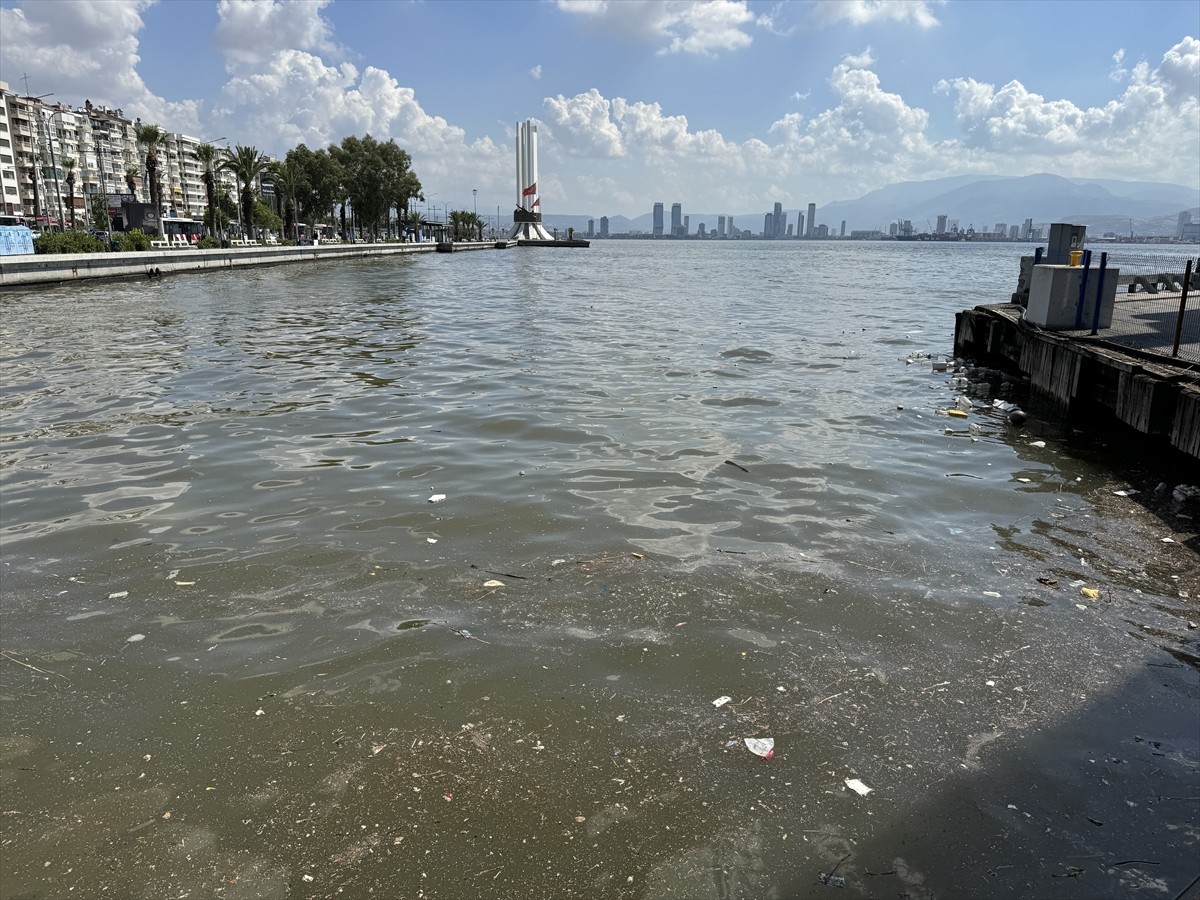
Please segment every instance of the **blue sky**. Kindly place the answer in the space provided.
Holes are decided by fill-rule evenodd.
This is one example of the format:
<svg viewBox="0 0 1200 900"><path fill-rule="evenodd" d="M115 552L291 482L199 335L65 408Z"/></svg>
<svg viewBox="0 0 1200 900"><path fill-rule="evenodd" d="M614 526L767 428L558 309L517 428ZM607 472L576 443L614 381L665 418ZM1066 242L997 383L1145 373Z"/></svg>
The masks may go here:
<svg viewBox="0 0 1200 900"><path fill-rule="evenodd" d="M656 200L684 202L685 210L743 213L854 197L888 183L958 174L1054 174L1200 184L1200 7L1194 0L1127 3L826 0L781 3L734 0L527 0L523 2L390 2L386 0L25 0L0 0L0 78L18 92L46 93L76 105L89 98L197 137L226 137L279 155L302 140L314 148L365 131L405 146L430 197L466 206L477 188L481 210L512 206L515 191L511 145L515 120L539 119L542 201L545 212L638 216Z"/></svg>

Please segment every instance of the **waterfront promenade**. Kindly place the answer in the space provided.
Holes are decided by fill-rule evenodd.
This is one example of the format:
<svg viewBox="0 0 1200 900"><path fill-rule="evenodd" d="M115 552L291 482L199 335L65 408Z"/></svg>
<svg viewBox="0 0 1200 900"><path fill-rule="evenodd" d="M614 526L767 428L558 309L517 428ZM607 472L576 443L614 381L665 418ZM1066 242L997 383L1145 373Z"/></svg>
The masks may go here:
<svg viewBox="0 0 1200 900"><path fill-rule="evenodd" d="M51 284L100 278L151 277L189 271L226 270L244 266L267 265L335 259L377 257L435 252L439 245L432 243L381 243L377 244L334 244L309 246L264 246L202 250L189 249L83 254L40 254L0 257L0 288ZM495 241L479 242L455 242L455 251L496 249Z"/></svg>

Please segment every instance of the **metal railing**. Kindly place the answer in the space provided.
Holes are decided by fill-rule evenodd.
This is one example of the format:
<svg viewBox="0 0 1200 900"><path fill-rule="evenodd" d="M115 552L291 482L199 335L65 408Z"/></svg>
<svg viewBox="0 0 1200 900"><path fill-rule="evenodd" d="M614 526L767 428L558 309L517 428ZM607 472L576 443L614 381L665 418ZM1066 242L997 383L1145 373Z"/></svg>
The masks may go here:
<svg viewBox="0 0 1200 900"><path fill-rule="evenodd" d="M1097 252L1089 250L1085 255L1075 326L1109 343L1172 360L1188 363L1200 363L1200 260L1175 255L1112 251ZM1115 292L1111 305L1111 318L1106 299Z"/></svg>

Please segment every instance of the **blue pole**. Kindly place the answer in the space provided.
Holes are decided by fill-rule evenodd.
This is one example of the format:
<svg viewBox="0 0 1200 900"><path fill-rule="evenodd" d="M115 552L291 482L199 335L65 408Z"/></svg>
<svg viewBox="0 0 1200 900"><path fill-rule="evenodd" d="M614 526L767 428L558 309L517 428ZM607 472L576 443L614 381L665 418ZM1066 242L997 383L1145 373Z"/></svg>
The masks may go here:
<svg viewBox="0 0 1200 900"><path fill-rule="evenodd" d="M1107 252L1102 252L1100 262L1094 309L1093 313L1091 335L1096 335L1098 330L1098 325L1100 317L1103 297L1103 291L1107 261Z"/></svg>
<svg viewBox="0 0 1200 900"><path fill-rule="evenodd" d="M1091 258L1091 250L1084 251L1083 266L1084 267L1081 278L1077 305L1075 327L1077 329L1083 329L1083 313L1086 296L1086 290Z"/></svg>

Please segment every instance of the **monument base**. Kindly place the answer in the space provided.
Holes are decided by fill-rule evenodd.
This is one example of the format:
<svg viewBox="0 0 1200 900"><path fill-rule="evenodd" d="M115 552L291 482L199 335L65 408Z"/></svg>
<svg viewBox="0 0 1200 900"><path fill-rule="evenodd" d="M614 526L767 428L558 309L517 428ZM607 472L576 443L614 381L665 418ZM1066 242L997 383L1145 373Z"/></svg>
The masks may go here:
<svg viewBox="0 0 1200 900"><path fill-rule="evenodd" d="M540 222L526 222L514 222L508 234L508 240L523 240L554 241L553 237Z"/></svg>

